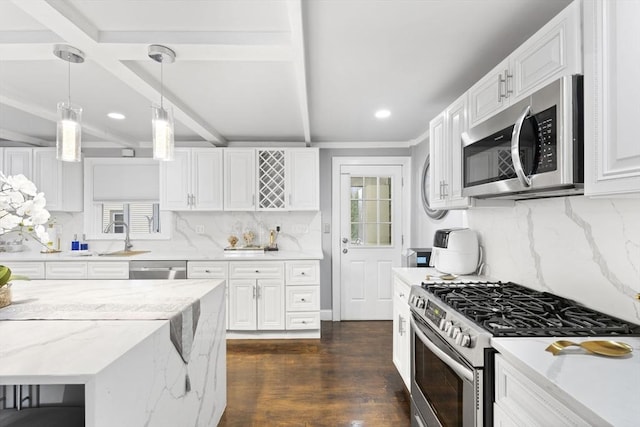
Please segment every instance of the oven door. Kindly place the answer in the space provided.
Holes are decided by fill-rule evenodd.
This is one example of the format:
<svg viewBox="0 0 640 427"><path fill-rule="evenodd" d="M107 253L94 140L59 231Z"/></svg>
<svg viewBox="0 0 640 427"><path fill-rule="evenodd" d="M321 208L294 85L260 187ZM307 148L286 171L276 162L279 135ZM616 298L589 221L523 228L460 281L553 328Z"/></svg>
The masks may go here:
<svg viewBox="0 0 640 427"><path fill-rule="evenodd" d="M411 317L411 386L412 408L412 426L423 427L429 426L448 427L471 427L482 425L483 406L482 395L482 371L471 366L420 319Z"/></svg>

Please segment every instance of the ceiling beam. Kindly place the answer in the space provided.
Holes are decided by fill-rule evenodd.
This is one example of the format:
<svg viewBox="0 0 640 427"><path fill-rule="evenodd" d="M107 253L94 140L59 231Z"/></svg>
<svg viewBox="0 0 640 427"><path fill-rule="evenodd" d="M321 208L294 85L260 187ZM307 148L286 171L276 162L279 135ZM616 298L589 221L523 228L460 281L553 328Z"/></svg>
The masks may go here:
<svg viewBox="0 0 640 427"><path fill-rule="evenodd" d="M291 27L291 41L293 53L294 72L296 81L299 110L300 111L305 142L309 144L311 140L310 131L310 124L308 98L308 92L306 70L306 63L304 41L303 21L301 0L289 0L288 5L289 19Z"/></svg>
<svg viewBox="0 0 640 427"><path fill-rule="evenodd" d="M24 144L40 147L46 147L52 145L48 141L33 137L20 133L12 131L5 129L0 129L0 139L5 139L11 141L26 143Z"/></svg>
<svg viewBox="0 0 640 427"><path fill-rule="evenodd" d="M152 102L159 97L159 93L152 84L142 78L112 55L109 50L102 47L99 42L100 33L91 23L69 4L56 2L55 4L45 0L32 0L28 1L12 0L15 5L55 33L68 43L81 50L96 63ZM226 139L192 111L176 97L172 95L165 97L168 104L174 106L174 117L204 139L210 142L226 143Z"/></svg>
<svg viewBox="0 0 640 427"><path fill-rule="evenodd" d="M26 102L17 98L13 98L3 94L0 94L0 104L6 105L18 110L28 113L36 117L52 122L54 127L58 119L57 112L52 112L49 108L44 108L39 105L30 102ZM102 128L95 126L83 120L82 125L82 130L97 137L102 137L116 144L128 147L136 147L138 144L127 136L112 132L106 134Z"/></svg>

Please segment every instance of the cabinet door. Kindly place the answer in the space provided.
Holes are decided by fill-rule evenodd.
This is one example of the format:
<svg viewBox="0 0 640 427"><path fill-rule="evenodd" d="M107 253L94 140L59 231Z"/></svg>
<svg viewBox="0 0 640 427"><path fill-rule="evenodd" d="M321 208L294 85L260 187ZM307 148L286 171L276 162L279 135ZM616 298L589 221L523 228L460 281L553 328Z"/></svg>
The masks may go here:
<svg viewBox="0 0 640 427"><path fill-rule="evenodd" d="M255 149L224 149L224 210L237 211L250 211L255 210L255 191L256 187L255 170Z"/></svg>
<svg viewBox="0 0 640 427"><path fill-rule="evenodd" d="M510 84L509 77L509 64L508 60L504 60L499 64L490 72L469 89L469 126L472 127L493 115L507 105L507 89L506 85ZM505 70L508 75L505 76Z"/></svg>
<svg viewBox="0 0 640 427"><path fill-rule="evenodd" d="M129 279L129 263L125 261L112 262L90 261L87 264L87 279Z"/></svg>
<svg viewBox="0 0 640 427"><path fill-rule="evenodd" d="M33 169L32 158L33 148L7 147L4 153L4 161L3 172L6 176L22 174L29 179L33 181Z"/></svg>
<svg viewBox="0 0 640 427"><path fill-rule="evenodd" d="M585 59L585 76L584 80L585 94L585 194L600 196L622 194L640 193L640 144L637 137L638 100L640 96L640 83L636 72L640 64L640 28L637 24L640 8L640 2L606 1L583 2L585 10L585 25L584 34L585 52L591 53Z"/></svg>
<svg viewBox="0 0 640 427"><path fill-rule="evenodd" d="M192 186L191 190L192 200L192 208L195 210L202 210L211 211L223 209L223 159L222 150L218 149L194 149L191 153L192 179Z"/></svg>
<svg viewBox="0 0 640 427"><path fill-rule="evenodd" d="M319 154L318 149L313 148L287 149L286 174L286 179L287 205L289 210L319 210Z"/></svg>
<svg viewBox="0 0 640 427"><path fill-rule="evenodd" d="M430 122L430 165L429 169L430 177L430 183L429 200L431 208L441 208L446 206L446 201L444 195L444 185L446 181L447 162L448 162L445 140L445 117L446 113L444 111Z"/></svg>
<svg viewBox="0 0 640 427"><path fill-rule="evenodd" d="M410 390L410 328L409 324L410 318L410 309L408 303L408 298L411 287L397 278L394 278L393 323L393 362L401 376L408 390Z"/></svg>
<svg viewBox="0 0 640 427"><path fill-rule="evenodd" d="M257 323L256 310L256 298L257 296L256 281L252 279L237 279L229 281L229 319L228 330L256 330Z"/></svg>
<svg viewBox="0 0 640 427"><path fill-rule="evenodd" d="M190 209L190 194L191 190L190 181L191 174L190 167L190 149L184 149L176 148L174 154L174 160L167 162L160 162L160 208L163 210L175 210L177 211Z"/></svg>
<svg viewBox="0 0 640 427"><path fill-rule="evenodd" d="M463 132L467 130L467 97L464 95L457 100L446 110L447 126L447 136L449 159L449 172L447 182L446 191L448 196L447 207L452 208L466 208L469 204L469 198L462 196L463 182L463 170L462 143L461 136Z"/></svg>
<svg viewBox="0 0 640 427"><path fill-rule="evenodd" d="M62 162L56 159L56 148L45 149L35 149L33 156L34 166L33 181L39 191L45 193L46 203L46 208L50 211L62 210L62 193L63 189L62 182Z"/></svg>
<svg viewBox="0 0 640 427"><path fill-rule="evenodd" d="M285 309L284 284L282 280L274 279L261 279L257 281L258 305L258 330L285 330Z"/></svg>
<svg viewBox="0 0 640 427"><path fill-rule="evenodd" d="M562 76L582 73L582 54L580 23L580 2L573 2L529 39L510 56L513 75L513 99L509 102L515 102L543 87Z"/></svg>
<svg viewBox="0 0 640 427"><path fill-rule="evenodd" d="M11 269L12 275L22 276L30 280L45 279L45 262L10 262L6 263L2 262L6 265Z"/></svg>
<svg viewBox="0 0 640 427"><path fill-rule="evenodd" d="M87 279L87 262L66 262L45 262L46 276L46 280L55 279Z"/></svg>

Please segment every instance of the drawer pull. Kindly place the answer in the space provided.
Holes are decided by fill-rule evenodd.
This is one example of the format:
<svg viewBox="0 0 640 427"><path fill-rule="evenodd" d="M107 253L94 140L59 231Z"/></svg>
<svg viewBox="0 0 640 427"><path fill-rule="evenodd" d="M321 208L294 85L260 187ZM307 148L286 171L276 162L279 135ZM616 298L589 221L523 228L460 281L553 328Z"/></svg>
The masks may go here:
<svg viewBox="0 0 640 427"><path fill-rule="evenodd" d="M306 302L306 299L305 298L301 298L301 302Z"/></svg>
<svg viewBox="0 0 640 427"><path fill-rule="evenodd" d="M255 273L259 273L259 270L255 270Z"/></svg>
<svg viewBox="0 0 640 427"><path fill-rule="evenodd" d="M212 272L208 269L206 269L205 271L206 273L210 273Z"/></svg>
<svg viewBox="0 0 640 427"><path fill-rule="evenodd" d="M304 276L305 274L304 270L302 273L301 271L301 275Z"/></svg>

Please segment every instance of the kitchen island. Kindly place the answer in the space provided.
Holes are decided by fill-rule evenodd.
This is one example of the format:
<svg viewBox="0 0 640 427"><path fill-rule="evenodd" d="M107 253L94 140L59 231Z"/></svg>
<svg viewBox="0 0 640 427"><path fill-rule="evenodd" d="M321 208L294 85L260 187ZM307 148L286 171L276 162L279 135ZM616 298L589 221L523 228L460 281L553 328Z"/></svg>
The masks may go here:
<svg viewBox="0 0 640 427"><path fill-rule="evenodd" d="M203 279L178 281L148 280L53 280L13 282L13 304L0 310L0 386L31 385L81 386L83 390L84 425L98 427L115 426L213 426L217 424L226 405L225 281ZM0 420L9 420L17 411L0 409ZM37 418L39 408L30 409ZM33 425L28 422L19 425Z"/></svg>

